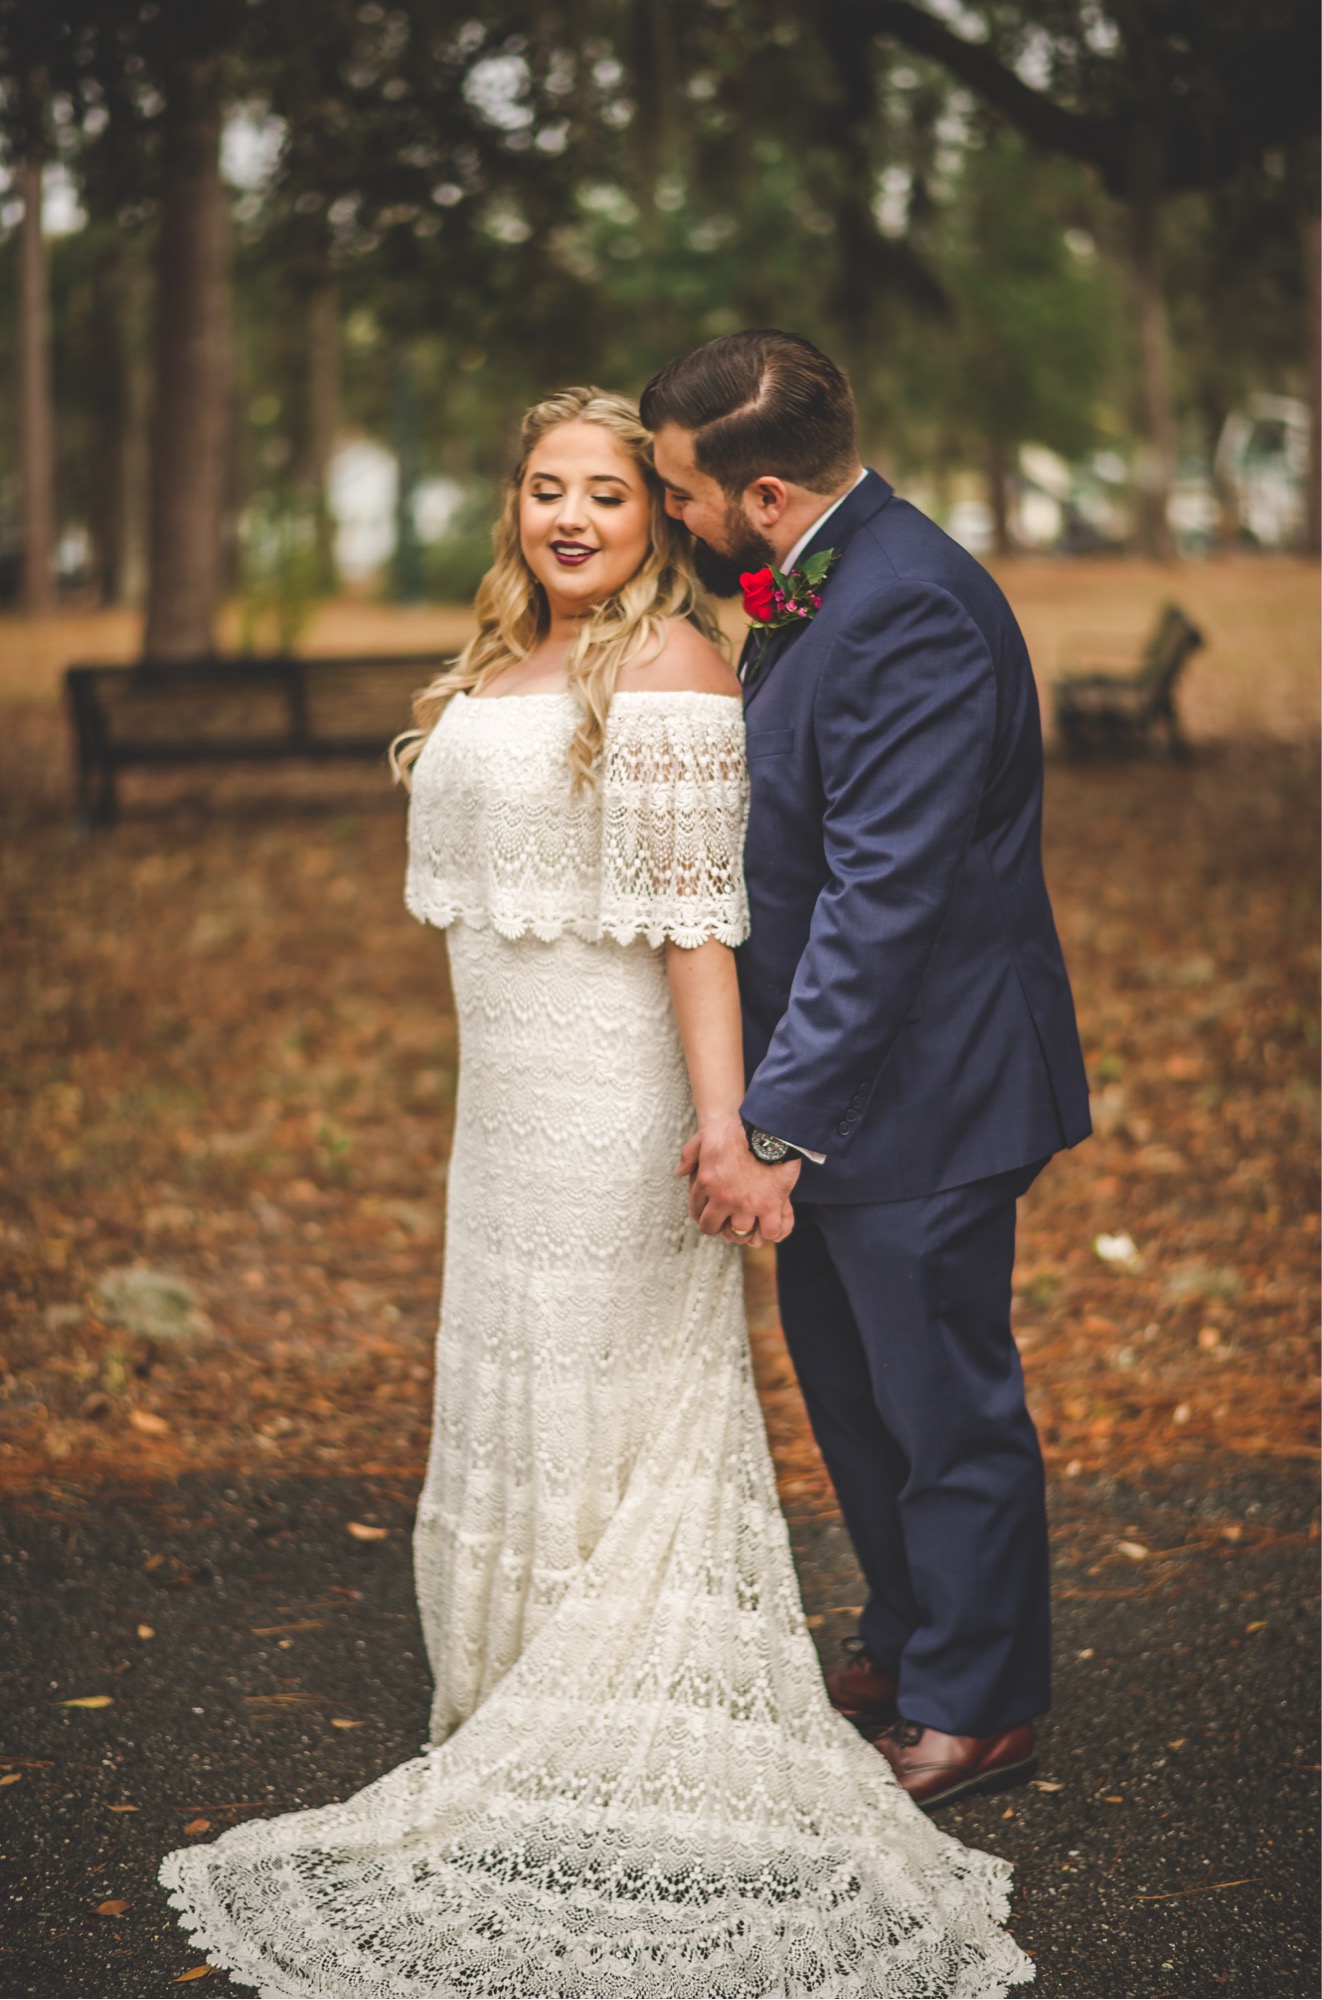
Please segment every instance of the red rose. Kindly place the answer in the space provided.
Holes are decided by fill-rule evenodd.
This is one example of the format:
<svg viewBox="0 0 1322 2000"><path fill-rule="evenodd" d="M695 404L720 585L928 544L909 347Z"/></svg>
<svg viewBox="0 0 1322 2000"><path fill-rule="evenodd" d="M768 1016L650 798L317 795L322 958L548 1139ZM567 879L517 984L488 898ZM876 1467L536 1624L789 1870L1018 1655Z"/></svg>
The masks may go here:
<svg viewBox="0 0 1322 2000"><path fill-rule="evenodd" d="M752 620L764 622L769 618L772 612L775 593L775 585L771 569L767 567L755 572L741 574L740 578L745 614Z"/></svg>

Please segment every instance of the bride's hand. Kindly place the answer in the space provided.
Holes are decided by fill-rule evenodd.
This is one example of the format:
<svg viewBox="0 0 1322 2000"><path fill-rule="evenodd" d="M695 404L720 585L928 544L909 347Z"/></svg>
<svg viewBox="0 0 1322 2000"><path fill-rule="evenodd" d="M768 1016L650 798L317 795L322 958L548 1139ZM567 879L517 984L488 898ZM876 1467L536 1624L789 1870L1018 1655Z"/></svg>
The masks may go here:
<svg viewBox="0 0 1322 2000"><path fill-rule="evenodd" d="M690 1179L689 1211L703 1233L754 1246L782 1241L792 1232L794 1221L790 1197L803 1163L797 1158L772 1167L758 1161L748 1147L741 1119L736 1115L703 1128L683 1147L676 1175Z"/></svg>

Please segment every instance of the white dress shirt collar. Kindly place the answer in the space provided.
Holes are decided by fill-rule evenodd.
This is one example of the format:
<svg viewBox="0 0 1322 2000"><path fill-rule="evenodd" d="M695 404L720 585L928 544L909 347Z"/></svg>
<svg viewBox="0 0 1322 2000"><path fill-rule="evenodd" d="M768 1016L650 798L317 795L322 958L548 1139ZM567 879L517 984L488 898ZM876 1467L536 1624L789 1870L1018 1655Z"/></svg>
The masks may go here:
<svg viewBox="0 0 1322 2000"><path fill-rule="evenodd" d="M867 475L867 468L863 467L854 483L817 517L794 545L784 563L778 566L786 576L797 563L804 551L825 524Z"/></svg>

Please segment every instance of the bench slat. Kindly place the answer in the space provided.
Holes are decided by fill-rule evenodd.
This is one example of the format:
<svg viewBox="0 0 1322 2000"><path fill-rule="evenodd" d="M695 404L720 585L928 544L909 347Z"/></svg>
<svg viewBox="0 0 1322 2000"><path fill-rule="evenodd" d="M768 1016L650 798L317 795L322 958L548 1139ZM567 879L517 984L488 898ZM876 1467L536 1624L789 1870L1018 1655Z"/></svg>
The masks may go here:
<svg viewBox="0 0 1322 2000"><path fill-rule="evenodd" d="M412 695L451 662L451 655L428 652L408 655L241 658L175 664L148 662L134 666L81 664L66 669L65 684L75 739L79 817L85 827L110 823L116 815L116 774L124 768L196 762L355 759L382 759L392 738L410 723Z"/></svg>

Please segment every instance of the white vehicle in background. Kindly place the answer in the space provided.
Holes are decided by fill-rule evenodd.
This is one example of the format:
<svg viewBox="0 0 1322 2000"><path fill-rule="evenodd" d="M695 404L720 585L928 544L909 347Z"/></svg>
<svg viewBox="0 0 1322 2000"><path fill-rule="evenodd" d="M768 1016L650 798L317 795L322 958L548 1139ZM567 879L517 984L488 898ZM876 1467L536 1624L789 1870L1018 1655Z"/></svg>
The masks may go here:
<svg viewBox="0 0 1322 2000"><path fill-rule="evenodd" d="M1309 476L1309 413L1305 402L1292 397L1256 394L1226 419L1216 448L1214 468L1219 490L1233 502L1238 529L1264 548L1285 549L1301 546L1306 530L1306 483Z"/></svg>

